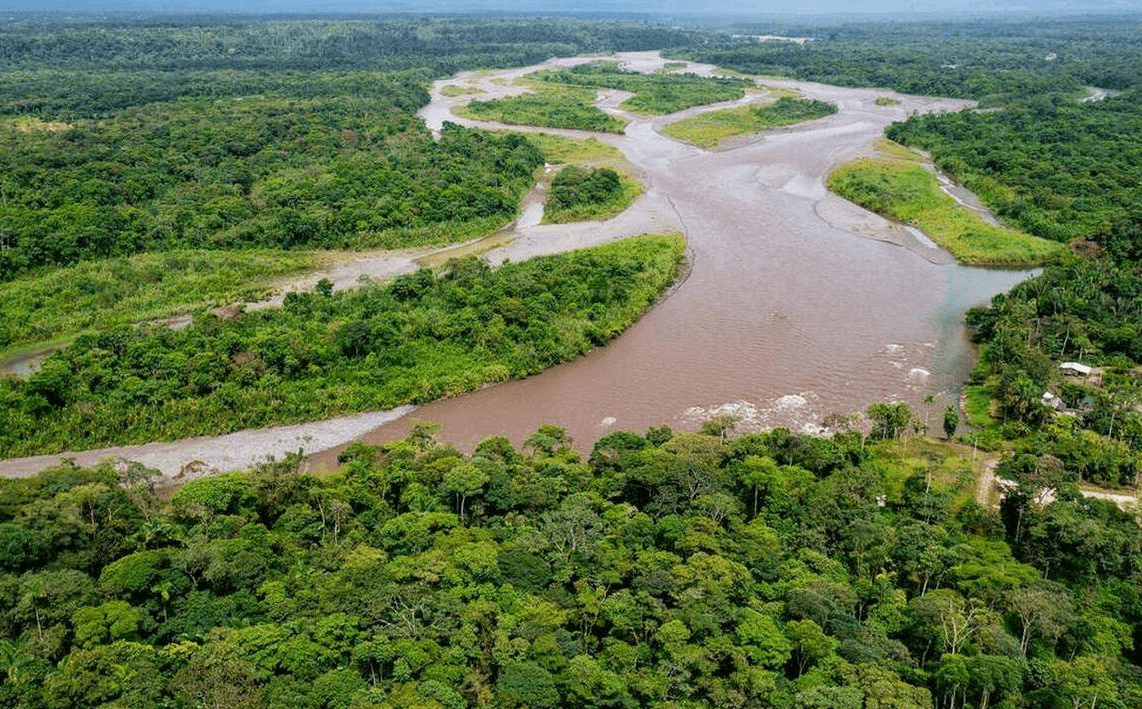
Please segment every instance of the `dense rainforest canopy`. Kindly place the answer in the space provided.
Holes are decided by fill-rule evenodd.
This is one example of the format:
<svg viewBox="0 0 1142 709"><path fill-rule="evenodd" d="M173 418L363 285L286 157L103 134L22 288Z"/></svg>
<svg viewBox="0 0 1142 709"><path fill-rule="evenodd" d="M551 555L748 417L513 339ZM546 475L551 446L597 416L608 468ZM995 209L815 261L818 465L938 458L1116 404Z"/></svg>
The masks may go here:
<svg viewBox="0 0 1142 709"><path fill-rule="evenodd" d="M484 440L469 457L436 442L433 426L424 423L407 439L378 448L356 445L345 451L340 473L314 478L288 460L247 473L196 479L159 499L141 467L60 468L0 485L0 622L6 671L0 689L5 705L24 707L662 707L853 708L1136 706L1142 698L1137 652L1142 605L1137 579L1142 531L1133 518L1057 479L1057 500L1048 505L1034 502L1035 476L996 513L973 501L971 453L921 441L870 441L854 430L823 440L778 430L726 439L726 429L711 425L701 433L617 432L600 439L584 462L559 427L542 426L519 451L501 437Z"/></svg>

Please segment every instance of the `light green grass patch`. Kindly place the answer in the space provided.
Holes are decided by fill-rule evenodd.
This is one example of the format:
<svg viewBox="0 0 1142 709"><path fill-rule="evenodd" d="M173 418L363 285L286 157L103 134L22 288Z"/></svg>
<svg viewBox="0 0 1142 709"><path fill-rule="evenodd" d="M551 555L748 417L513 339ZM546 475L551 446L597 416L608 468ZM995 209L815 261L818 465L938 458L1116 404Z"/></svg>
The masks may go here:
<svg viewBox="0 0 1142 709"><path fill-rule="evenodd" d="M484 93L482 89L474 86L466 86L454 84L450 84L441 87L440 94L446 97L456 97L466 95L472 95Z"/></svg>
<svg viewBox="0 0 1142 709"><path fill-rule="evenodd" d="M899 105L900 101L891 97L882 96L876 98L874 102L876 106L892 106Z"/></svg>
<svg viewBox="0 0 1142 709"><path fill-rule="evenodd" d="M879 138L873 143L876 150L886 156L897 159L915 162L923 162L927 159L919 152L886 138Z"/></svg>
<svg viewBox="0 0 1142 709"><path fill-rule="evenodd" d="M315 268L323 261L318 252L289 252L263 250L231 252L213 251L180 251L87 262L21 277L0 285L0 349L9 350L17 345L44 344L66 340L83 331L109 328L123 324L153 320L238 301L257 300L269 294L273 282L283 276Z"/></svg>
<svg viewBox="0 0 1142 709"><path fill-rule="evenodd" d="M903 499L907 480L919 477L934 494L946 494L954 499L953 509L958 509L972 499L974 479L972 461L964 455L970 456L970 449L957 444L922 436L918 436L900 440L886 441L870 446L871 464L882 476L888 501L898 504Z"/></svg>
<svg viewBox="0 0 1142 709"><path fill-rule="evenodd" d="M836 112L836 108L824 102L792 99L788 97L782 97L775 102L762 105L753 104L736 108L712 111L678 121L667 126L662 131L667 135L708 149L718 147L723 141L743 135L752 135L772 129L822 117Z"/></svg>
<svg viewBox="0 0 1142 709"><path fill-rule="evenodd" d="M525 135L542 151L546 162L554 164L595 163L609 162L626 163L625 157L618 149L595 138L590 138L583 140L543 133L530 133Z"/></svg>
<svg viewBox="0 0 1142 709"><path fill-rule="evenodd" d="M987 223L977 214L963 207L940 189L936 177L915 162L881 158L862 158L837 168L826 181L830 190L867 209L918 228L963 263L981 265L1026 266L1041 263L1060 248L1059 244L1021 232Z"/></svg>
<svg viewBox="0 0 1142 709"><path fill-rule="evenodd" d="M775 98L800 98L804 95L799 90L795 89L776 87L778 88L766 88L769 95Z"/></svg>

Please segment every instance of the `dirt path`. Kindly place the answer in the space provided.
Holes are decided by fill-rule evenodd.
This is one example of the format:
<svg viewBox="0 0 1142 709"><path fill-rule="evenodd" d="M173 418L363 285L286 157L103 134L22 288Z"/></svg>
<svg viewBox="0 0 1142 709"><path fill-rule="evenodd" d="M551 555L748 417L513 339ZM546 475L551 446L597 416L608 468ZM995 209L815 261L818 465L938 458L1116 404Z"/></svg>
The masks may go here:
<svg viewBox="0 0 1142 709"><path fill-rule="evenodd" d="M1138 495L1133 495L1123 494L1083 489L1081 492L1084 497L1104 500L1112 502L1122 509L1138 508Z"/></svg>
<svg viewBox="0 0 1142 709"><path fill-rule="evenodd" d="M989 507L996 480L995 471L1000 460L996 458L985 462L982 472L977 482L976 497L976 502L983 507Z"/></svg>
<svg viewBox="0 0 1142 709"><path fill-rule="evenodd" d="M986 461L978 479L975 498L977 503L986 508L995 508L1003 498L1005 491L1016 485L1013 481L997 479L995 472L999 462L998 457ZM1106 500L1114 503L1121 509L1128 510L1138 508L1138 498L1137 494L1112 493L1100 490L1088 489L1080 489L1081 494L1087 498ZM1041 504L1047 504L1055 499L1055 493L1054 489L1043 488L1037 496L1036 501Z"/></svg>
<svg viewBox="0 0 1142 709"><path fill-rule="evenodd" d="M622 95L604 91L599 100L606 111L632 120L624 135L599 135L578 131L507 127L461 119L450 113L453 107L471 99L514 95L526 89L512 85L513 79L541 68L582 64L598 57L578 57L550 61L539 66L495 72L466 72L433 86L431 103L420 114L430 129L439 130L445 120L482 127L553 133L577 138L594 137L618 147L644 177L645 192L627 211L605 222L552 225L540 225L541 195L528 196L521 218L495 240L487 242L486 259L493 264L595 245L642 233L675 230L689 231L718 213L725 218L725 209L699 195L688 194L691 214L684 220L671 196L677 191L697 189L687 174L708 174L715 166L732 181L717 183L719 190L734 193L742 188L765 209L800 209L807 204L840 231L877 240L889 240L923 255L929 247L914 236L825 191L822 175L881 134L883 120L901 119L911 111L956 110L968 102L895 95L902 103L890 109L873 107L874 99L885 91L844 89L805 82L767 81L765 85L797 90L805 96L832 102L840 108L838 115L758 136L749 149L710 152L660 136L658 127L681 116L721 108L728 104L698 108L665 117L631 116L618 109ZM202 464L191 467L224 469L248 467L270 455L279 456L299 450L322 451L360 437L360 431L408 414L407 408L293 426L172 442L0 461L0 475L29 475L67 456L87 465L107 457L134 459L174 476L196 460ZM464 245L432 250L351 255L346 261L288 284L286 288L309 289L322 277L330 278L338 289L352 287L363 278L378 280L415 269L421 261L462 249L482 250L484 245ZM656 51L617 55L625 66L653 72L665 63ZM783 151L776 162L758 162L754 149L771 141ZM779 161L806 155L800 144L813 145L808 165ZM716 73L714 66L689 64L688 70L707 75ZM714 250L701 257L711 261L734 257ZM444 96L447 85L460 86L460 95ZM275 300L247 305L250 309L275 306Z"/></svg>

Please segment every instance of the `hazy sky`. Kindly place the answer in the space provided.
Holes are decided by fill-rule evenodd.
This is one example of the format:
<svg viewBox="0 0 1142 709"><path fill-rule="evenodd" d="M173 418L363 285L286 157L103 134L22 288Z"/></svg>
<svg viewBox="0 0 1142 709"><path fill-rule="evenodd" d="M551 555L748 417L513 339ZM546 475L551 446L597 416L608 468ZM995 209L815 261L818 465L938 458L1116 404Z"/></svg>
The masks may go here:
<svg viewBox="0 0 1142 709"><path fill-rule="evenodd" d="M1142 0L784 0L516 0L374 0L366 2L348 2L344 0L251 0L235 2L220 0L51 0L0 0L0 10L107 11L124 10L258 12L373 12L400 11L447 12L454 11L635 12L657 14L721 13L728 14L787 14L810 15L844 13L971 13L1003 11L1036 14L1064 12L1142 11Z"/></svg>

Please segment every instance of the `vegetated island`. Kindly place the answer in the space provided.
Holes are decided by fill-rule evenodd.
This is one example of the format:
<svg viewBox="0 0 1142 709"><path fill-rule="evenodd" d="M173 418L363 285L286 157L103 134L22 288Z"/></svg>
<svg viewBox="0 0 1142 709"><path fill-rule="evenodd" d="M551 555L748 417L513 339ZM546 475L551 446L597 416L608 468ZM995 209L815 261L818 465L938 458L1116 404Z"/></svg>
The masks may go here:
<svg viewBox="0 0 1142 709"><path fill-rule="evenodd" d="M581 167L577 165L569 165L560 169L552 179L544 210L543 223L563 223L575 221L602 220L618 214L625 210L642 191L640 185L635 181L622 175L614 169L603 167Z"/></svg>
<svg viewBox="0 0 1142 709"><path fill-rule="evenodd" d="M888 155L872 158L861 158L838 167L828 178L827 185L831 191L871 211L917 228L963 263L974 265L1003 266L1027 266L1040 264L1061 248L1060 244L1016 230L988 223L977 213L963 206L942 190L936 177L922 165L923 158L914 152L895 146Z"/></svg>
<svg viewBox="0 0 1142 709"><path fill-rule="evenodd" d="M520 78L517 82L529 88L529 92L516 96L485 101L474 100L453 111L460 116L509 124L615 133L622 133L626 125L625 120L608 114L594 105L598 91L607 89L631 92L633 96L622 103L620 108L634 113L664 115L692 107L742 98L745 90L754 86L751 80L699 76L687 73L645 74L620 68L616 61L597 61L566 68L537 71Z"/></svg>
<svg viewBox="0 0 1142 709"><path fill-rule="evenodd" d="M754 134L827 116L836 113L836 107L826 102L780 95L775 102L706 112L677 121L664 127L662 133L707 149L714 148L733 138Z"/></svg>

